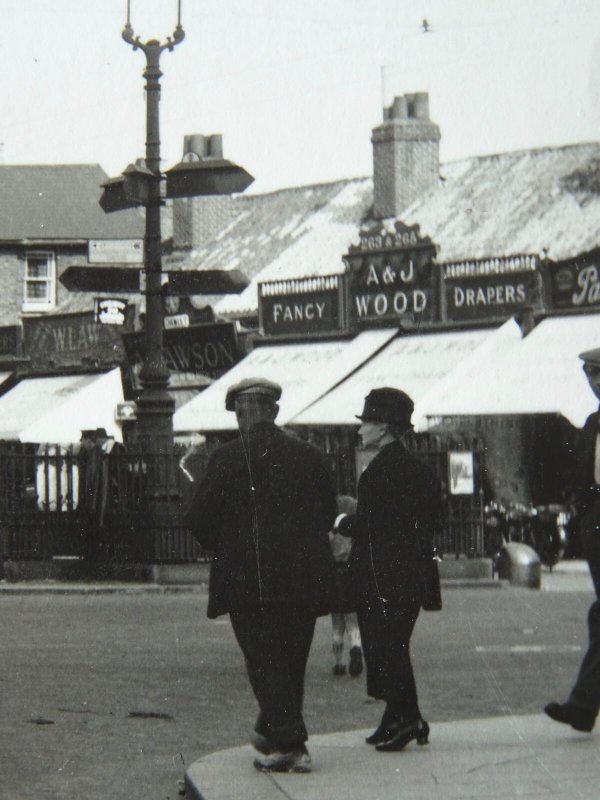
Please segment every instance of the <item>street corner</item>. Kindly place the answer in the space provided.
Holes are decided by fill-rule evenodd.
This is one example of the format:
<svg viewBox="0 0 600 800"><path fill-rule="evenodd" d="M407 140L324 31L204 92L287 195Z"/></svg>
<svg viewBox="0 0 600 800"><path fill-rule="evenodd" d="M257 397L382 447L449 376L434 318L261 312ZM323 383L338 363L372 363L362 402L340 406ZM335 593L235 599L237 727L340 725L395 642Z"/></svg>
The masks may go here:
<svg viewBox="0 0 600 800"><path fill-rule="evenodd" d="M251 747L245 746L213 753L194 763L186 773L186 799L193 800L277 800L283 796L303 800L368 797L374 800L390 800L398 797L419 799L442 798L537 796L597 798L600 781L600 763L598 756L599 735L581 734L554 724L542 715L506 716L431 724L430 746L421 748L411 744L400 753L379 753L363 742L369 731L350 731L314 736L309 742L313 771L307 775L257 773L251 765L255 754Z"/></svg>

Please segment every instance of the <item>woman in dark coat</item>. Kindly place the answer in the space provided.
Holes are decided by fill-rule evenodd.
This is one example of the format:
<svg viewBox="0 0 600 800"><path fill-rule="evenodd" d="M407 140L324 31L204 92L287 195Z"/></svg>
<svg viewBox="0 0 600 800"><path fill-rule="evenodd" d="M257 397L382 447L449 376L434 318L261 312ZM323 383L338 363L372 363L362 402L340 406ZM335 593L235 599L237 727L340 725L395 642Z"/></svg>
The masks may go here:
<svg viewBox="0 0 600 800"><path fill-rule="evenodd" d="M428 742L429 726L421 717L409 649L410 638L421 608L441 608L437 565L434 559L433 537L439 523L441 496L439 483L428 467L410 453L401 441L411 429L412 401L404 392L390 388L372 390L366 398L359 433L364 447L378 449L377 454L361 476L358 485L358 503L356 515L339 521L338 532L354 538L351 566L358 591L358 616L367 671L367 691L370 696L387 702L380 725L366 741L382 752L400 750L415 738L420 745Z"/></svg>

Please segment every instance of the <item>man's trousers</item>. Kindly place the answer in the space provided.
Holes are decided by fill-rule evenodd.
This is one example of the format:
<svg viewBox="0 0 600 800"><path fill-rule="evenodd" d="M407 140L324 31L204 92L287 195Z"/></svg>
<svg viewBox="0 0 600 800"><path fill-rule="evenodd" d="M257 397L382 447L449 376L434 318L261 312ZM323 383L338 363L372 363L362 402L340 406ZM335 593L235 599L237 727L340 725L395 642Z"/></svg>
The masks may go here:
<svg viewBox="0 0 600 800"><path fill-rule="evenodd" d="M315 613L303 608L276 606L271 608L230 613L233 630L244 656L251 685L259 705L260 711L255 728L258 733L268 738L278 750L287 751L302 746L308 737L302 714L305 672L316 621Z"/></svg>

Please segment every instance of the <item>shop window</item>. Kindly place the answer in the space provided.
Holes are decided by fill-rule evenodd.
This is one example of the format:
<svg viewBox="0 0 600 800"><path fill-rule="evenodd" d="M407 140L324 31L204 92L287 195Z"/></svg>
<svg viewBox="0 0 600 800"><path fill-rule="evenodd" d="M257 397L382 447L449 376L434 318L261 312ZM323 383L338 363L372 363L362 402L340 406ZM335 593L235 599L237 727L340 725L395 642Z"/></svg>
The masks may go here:
<svg viewBox="0 0 600 800"><path fill-rule="evenodd" d="M50 252L27 252L25 261L23 312L42 311L50 310L55 307L56 299L56 275L54 254Z"/></svg>

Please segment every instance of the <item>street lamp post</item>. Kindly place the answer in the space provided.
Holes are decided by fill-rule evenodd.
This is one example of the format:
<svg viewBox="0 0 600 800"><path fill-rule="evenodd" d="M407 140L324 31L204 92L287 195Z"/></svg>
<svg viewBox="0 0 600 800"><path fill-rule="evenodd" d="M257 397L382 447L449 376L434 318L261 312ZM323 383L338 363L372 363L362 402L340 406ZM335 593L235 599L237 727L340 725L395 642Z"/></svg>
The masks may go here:
<svg viewBox="0 0 600 800"><path fill-rule="evenodd" d="M130 20L130 0L127 1L127 20L121 36L135 50L141 50L147 59L144 73L146 94L146 139L145 166L149 173L147 177L147 198L144 203L145 209L144 262L146 307L145 330L145 357L140 374L141 390L137 400L137 435L142 449L168 453L172 451L174 401L167 392L169 371L165 361L163 347L163 321L164 316L162 282L161 245L161 206L160 136L159 121L160 79L162 75L159 65L161 53L166 50L172 51L176 45L182 42L185 36L181 23L181 0L177 2L177 24L172 35L162 43L154 38L144 43L134 33Z"/></svg>

